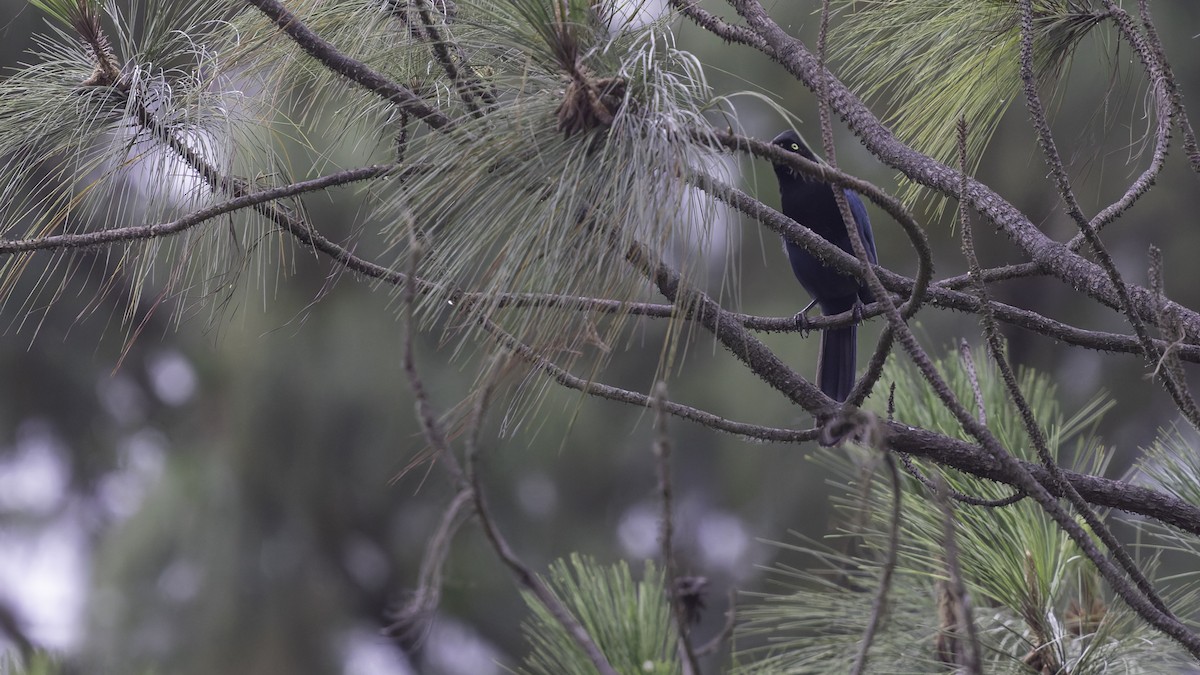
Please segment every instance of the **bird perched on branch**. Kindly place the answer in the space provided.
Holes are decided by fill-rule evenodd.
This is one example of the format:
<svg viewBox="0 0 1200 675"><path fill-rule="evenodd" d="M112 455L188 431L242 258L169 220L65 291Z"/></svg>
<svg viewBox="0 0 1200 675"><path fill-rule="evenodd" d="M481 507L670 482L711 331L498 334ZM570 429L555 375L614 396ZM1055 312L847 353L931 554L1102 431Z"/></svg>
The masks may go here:
<svg viewBox="0 0 1200 675"><path fill-rule="evenodd" d="M783 213L850 254L854 255L848 232L833 192L837 188L801 173L784 164L775 164L774 168L779 182ZM868 287L856 278L829 267L805 249L785 239L784 243L795 277L812 298L812 302L796 316L798 323L803 324L805 314L814 304L819 305L823 314L834 315L858 308L859 304L873 302L873 297ZM846 399L854 383L856 367L856 325L825 330L822 335L817 381L818 386L827 395L840 402ZM843 189L860 238L871 264L878 261L871 227L865 207L859 196L849 189ZM794 130L787 130L772 140L773 144L818 163L822 163Z"/></svg>

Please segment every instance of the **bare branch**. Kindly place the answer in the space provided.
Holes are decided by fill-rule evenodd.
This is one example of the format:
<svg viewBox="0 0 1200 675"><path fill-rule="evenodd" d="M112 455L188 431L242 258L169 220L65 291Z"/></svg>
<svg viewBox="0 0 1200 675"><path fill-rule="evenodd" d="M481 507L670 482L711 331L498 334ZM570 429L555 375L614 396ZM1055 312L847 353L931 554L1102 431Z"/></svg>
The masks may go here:
<svg viewBox="0 0 1200 675"><path fill-rule="evenodd" d="M669 0L669 5L704 29L731 43L741 43L760 49L765 48L765 44L757 34L743 27L731 24L719 17L699 7L700 0Z"/></svg>
<svg viewBox="0 0 1200 675"><path fill-rule="evenodd" d="M409 274L404 277L401 288L404 311L402 358L403 368L415 398L416 416L426 440L435 457L447 470L456 484L464 484L465 478L462 469L451 448L443 427L428 397L428 393L416 365L414 342L416 284L414 280L421 253L421 249L414 235L410 231Z"/></svg>
<svg viewBox="0 0 1200 675"><path fill-rule="evenodd" d="M615 387L573 375L499 327L496 323L486 318L481 320L481 325L496 338L499 343L543 371L562 386L593 396L646 408L652 408L656 406L652 398L643 394ZM712 429L729 433L760 441L798 443L815 439L817 435L817 430L796 430L761 426L731 421L706 411L664 399L660 405L665 412Z"/></svg>
<svg viewBox="0 0 1200 675"><path fill-rule="evenodd" d="M513 551L495 524L488 508L478 473L478 449L472 442L466 450L467 464L466 469L467 479L474 497L475 509L488 540L497 555L513 574L518 583L532 593L583 651L601 675L617 675L616 671L608 661L588 632L546 585L544 581L530 570Z"/></svg>
<svg viewBox="0 0 1200 675"><path fill-rule="evenodd" d="M673 496L670 467L671 443L667 428L667 416L664 404L667 399L666 382L659 381L655 386L651 402L655 412L654 425L655 436L653 448L658 474L658 488L661 504L660 546L664 569L664 591L670 604L678 632L679 649L691 675L701 675L698 659L691 640L690 631L691 622L678 589L677 580L679 576L675 558L673 540L674 530Z"/></svg>
<svg viewBox="0 0 1200 675"><path fill-rule="evenodd" d="M295 195L382 176L397 168L392 164L383 164L341 171L321 177L245 194L193 212L176 220L159 224L115 228L86 233L53 235L25 240L0 239L0 255L29 251L67 249L90 249L114 243L157 238L177 234L218 216Z"/></svg>
<svg viewBox="0 0 1200 675"><path fill-rule="evenodd" d="M977 374L969 343L964 338L959 345L959 355L967 374L975 399L979 422L983 425L987 425L986 407Z"/></svg>
<svg viewBox="0 0 1200 675"><path fill-rule="evenodd" d="M477 98L487 106L494 106L497 98L473 75L465 75L456 63L448 47L451 43L445 38L443 29L439 28L434 16L429 0L416 0L418 12L432 52L435 58L453 84L468 111L476 118L483 117L484 111L477 103ZM446 14L437 11L438 16L445 21Z"/></svg>
<svg viewBox="0 0 1200 675"><path fill-rule="evenodd" d="M444 511L437 528L427 543L420 567L417 586L412 598L399 609L390 614L391 623L382 630L383 634L393 638L410 639L413 631L422 631L427 618L432 615L440 603L442 586L442 574L454 535L468 517L465 507L473 502L471 490L465 489L456 494Z"/></svg>

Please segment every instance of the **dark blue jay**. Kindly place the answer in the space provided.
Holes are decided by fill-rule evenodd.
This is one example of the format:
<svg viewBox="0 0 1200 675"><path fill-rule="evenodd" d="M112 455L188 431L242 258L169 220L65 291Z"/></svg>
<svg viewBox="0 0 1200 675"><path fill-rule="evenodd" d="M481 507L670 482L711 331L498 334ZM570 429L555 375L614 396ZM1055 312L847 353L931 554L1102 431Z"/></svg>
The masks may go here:
<svg viewBox="0 0 1200 675"><path fill-rule="evenodd" d="M835 198L832 186L795 171L790 166L777 164L774 168L780 185L782 212L790 218L805 226L848 253L854 255L848 232ZM824 315L838 314L855 308L858 302L867 303L874 301L869 288L853 277L826 266L803 248L785 240L784 244L795 276L813 300L801 315L817 303ZM817 384L825 394L840 402L846 399L854 383L856 367L856 325L826 330L822 335ZM866 210L860 197L850 189L843 189L858 232L870 261L877 264L877 256L871 227ZM772 143L815 162L820 162L796 132L789 130L777 136Z"/></svg>

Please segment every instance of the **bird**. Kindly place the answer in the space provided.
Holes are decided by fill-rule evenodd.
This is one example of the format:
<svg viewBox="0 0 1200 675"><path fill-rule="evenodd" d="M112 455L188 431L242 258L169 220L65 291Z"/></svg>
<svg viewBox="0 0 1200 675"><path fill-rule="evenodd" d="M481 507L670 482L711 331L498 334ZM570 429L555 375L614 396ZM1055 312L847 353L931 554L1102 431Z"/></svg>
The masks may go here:
<svg viewBox="0 0 1200 675"><path fill-rule="evenodd" d="M774 169L780 185L782 214L803 225L853 256L854 252L845 223L836 200L833 186L799 172L787 165L776 163ZM803 326L806 313L815 303L825 315L833 315L860 308L874 299L870 289L856 278L826 265L802 247L784 239L784 246L795 277L812 298L812 302L797 315L797 323ZM854 383L856 368L856 341L857 325L823 330L820 350L817 383L822 392L839 403L846 400ZM877 264L877 254L871 226L865 206L856 192L842 188L869 262ZM796 131L788 129L774 138L771 143L816 163L821 163Z"/></svg>

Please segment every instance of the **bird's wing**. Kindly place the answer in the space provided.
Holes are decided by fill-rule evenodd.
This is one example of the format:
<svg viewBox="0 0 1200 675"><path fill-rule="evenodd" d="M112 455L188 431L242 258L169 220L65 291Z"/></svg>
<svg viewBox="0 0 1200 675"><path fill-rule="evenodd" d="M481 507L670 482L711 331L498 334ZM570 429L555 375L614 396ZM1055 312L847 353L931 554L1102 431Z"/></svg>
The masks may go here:
<svg viewBox="0 0 1200 675"><path fill-rule="evenodd" d="M877 254L872 229L865 206L858 194L848 188L843 190L857 227L860 238L868 255L868 259L874 264L878 264Z"/></svg>

